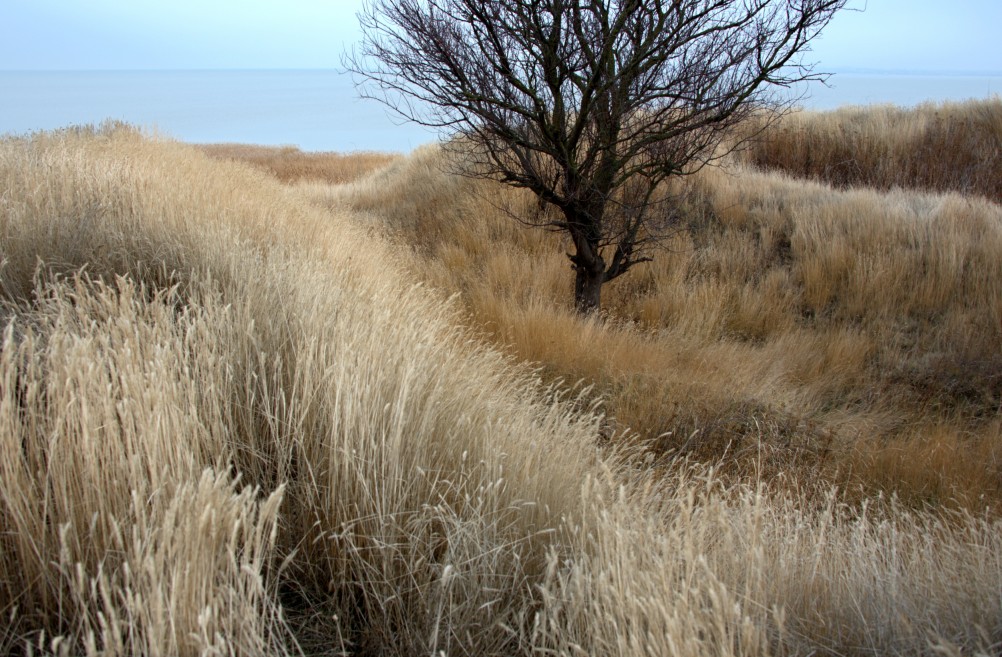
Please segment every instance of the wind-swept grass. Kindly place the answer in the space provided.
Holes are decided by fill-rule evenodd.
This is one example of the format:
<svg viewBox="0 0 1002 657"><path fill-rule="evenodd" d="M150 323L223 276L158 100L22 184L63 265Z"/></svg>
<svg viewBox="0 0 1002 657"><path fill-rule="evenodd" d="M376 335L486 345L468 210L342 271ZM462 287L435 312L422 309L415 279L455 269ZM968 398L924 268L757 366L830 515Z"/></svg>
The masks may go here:
<svg viewBox="0 0 1002 657"><path fill-rule="evenodd" d="M533 596L527 581L543 567L544 548L561 517L574 518L580 482L589 462L595 418L576 414L505 359L470 340L450 319L449 309L384 268L391 251L361 235L346 220L304 206L278 184L245 168L214 164L186 146L147 143L132 133L65 134L4 142L0 161L5 195L2 284L4 290L2 540L0 609L11 622L5 645L60 639L70 652L198 654L217 650L253 654L295 650L292 628L335 652L345 645L403 652L426 652L456 642L498 652L508 640L486 618L509 619ZM439 585L446 571L460 576L455 590ZM568 450L558 464L546 457L554 450Z"/></svg>
<svg viewBox="0 0 1002 657"><path fill-rule="evenodd" d="M783 171L795 176L821 180L839 187L868 186L883 189L899 187L979 196L1002 203L1002 98L996 98L958 103L928 103L915 108L902 108L891 105L847 107L827 112L797 112L786 117L754 144L747 154L749 160L759 166Z"/></svg>
<svg viewBox="0 0 1002 657"><path fill-rule="evenodd" d="M509 263L523 250L548 252L550 243L498 221L459 231L443 221L469 200L469 182L434 175L434 151L399 163L347 194L321 186L286 187L254 167L211 160L193 147L152 141L123 128L68 131L0 142L0 306L4 327L0 366L0 613L0 652L11 654L171 655L380 654L568 655L995 654L1002 643L1002 525L969 511L915 511L883 498L847 506L821 483L785 488L721 478L705 465L664 462L623 445L612 421L593 412L590 391L574 393L545 382L568 370L556 359L533 371L463 327L469 313L510 303L513 316L548 330L525 343L583 361L582 373L603 373L605 348L627 372L617 383L685 390L708 378L688 399L705 404L688 417L699 427L717 412L711 401L731 390L755 391L751 364L727 391L715 387L716 356L737 356L757 345L743 338L720 342L714 327L686 341L662 319L582 324L562 310L543 313L541 301L561 290L555 267L550 284L497 297L512 282L538 280L501 259L479 271L484 285L455 264L479 257L437 242L453 235L475 249L483 229L508 239ZM422 246L422 255L451 252L461 301L413 284L408 263L430 283L451 271L378 237L378 203L351 214L345 204L364 206L371 185L384 185L388 211L411 204L407 219L441 231ZM433 176L438 186L403 193L404 176ZM859 348L847 327L832 363ZM791 442L813 440L811 429L789 424ZM484 325L495 338L522 324ZM782 447L759 441L779 467ZM623 289L615 307L626 319L630 298ZM808 399L834 383L809 383ZM604 395L616 387L599 377L593 383ZM782 416L751 413L764 426ZM607 400L643 400L637 391ZM852 363L839 386L853 386Z"/></svg>

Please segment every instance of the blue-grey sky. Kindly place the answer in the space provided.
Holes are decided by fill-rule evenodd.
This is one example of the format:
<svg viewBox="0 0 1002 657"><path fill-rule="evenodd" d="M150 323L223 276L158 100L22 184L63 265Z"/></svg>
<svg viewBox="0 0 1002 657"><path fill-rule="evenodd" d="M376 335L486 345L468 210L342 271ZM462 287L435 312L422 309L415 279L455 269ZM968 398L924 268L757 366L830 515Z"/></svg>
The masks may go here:
<svg viewBox="0 0 1002 657"><path fill-rule="evenodd" d="M2 0L0 11L0 70L154 69L299 68L331 68L339 66L341 53L360 37L355 16L363 0ZM823 70L842 71L1002 72L1002 52L997 31L1002 23L1002 0L850 0L850 5L865 11L841 13L816 43L810 56Z"/></svg>

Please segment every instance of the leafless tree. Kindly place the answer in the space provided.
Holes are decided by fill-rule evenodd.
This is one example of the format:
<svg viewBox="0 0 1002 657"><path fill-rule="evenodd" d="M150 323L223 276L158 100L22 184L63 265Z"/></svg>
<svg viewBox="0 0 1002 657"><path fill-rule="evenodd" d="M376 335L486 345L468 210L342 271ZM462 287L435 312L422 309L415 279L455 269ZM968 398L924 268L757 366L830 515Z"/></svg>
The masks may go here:
<svg viewBox="0 0 1002 657"><path fill-rule="evenodd" d="M371 0L359 16L365 35L359 50L347 58L347 67L356 74L363 95L379 98L408 120L443 129L471 151L472 171L530 191L558 210L522 220L569 234L574 249L568 256L576 273L575 304L580 313L598 310L602 285L652 257L654 245L673 213L663 203L652 203L665 179L690 174L720 156L732 127L753 112L779 112L787 107L776 88L821 78L803 58L808 46L847 0Z"/></svg>

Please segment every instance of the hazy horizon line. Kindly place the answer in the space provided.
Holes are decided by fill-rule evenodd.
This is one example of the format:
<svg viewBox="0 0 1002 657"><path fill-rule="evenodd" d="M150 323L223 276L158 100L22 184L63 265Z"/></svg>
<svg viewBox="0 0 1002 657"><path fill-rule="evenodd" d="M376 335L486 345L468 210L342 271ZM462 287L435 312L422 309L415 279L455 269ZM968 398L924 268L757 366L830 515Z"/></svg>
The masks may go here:
<svg viewBox="0 0 1002 657"><path fill-rule="evenodd" d="M336 67L204 67L149 67L145 68L131 67L122 68L0 68L0 73L122 73L131 72L138 73L177 72L192 73L201 72L210 73L233 72L320 72L349 73ZM927 69L842 67L827 69L818 65L818 74L874 76L957 77L1002 77L1002 70L952 69Z"/></svg>

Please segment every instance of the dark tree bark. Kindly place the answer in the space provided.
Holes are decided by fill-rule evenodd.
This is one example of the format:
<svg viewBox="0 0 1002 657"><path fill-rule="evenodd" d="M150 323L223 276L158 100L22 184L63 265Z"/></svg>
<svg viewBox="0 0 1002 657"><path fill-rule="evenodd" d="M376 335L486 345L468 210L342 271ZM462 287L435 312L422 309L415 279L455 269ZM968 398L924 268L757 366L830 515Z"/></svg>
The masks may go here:
<svg viewBox="0 0 1002 657"><path fill-rule="evenodd" d="M520 219L526 223L567 233L574 249L568 256L575 273L575 307L584 314L599 309L602 285L650 259L676 214L662 184L666 179L691 174L739 145L731 128L754 111L776 117L791 105L774 91L801 81L823 79L802 58L810 42L848 0L372 0L359 16L366 35L360 51L346 59L364 95L380 99L405 118L450 133L449 147L463 149L468 174L494 178L513 186L527 189L560 212Z"/></svg>

